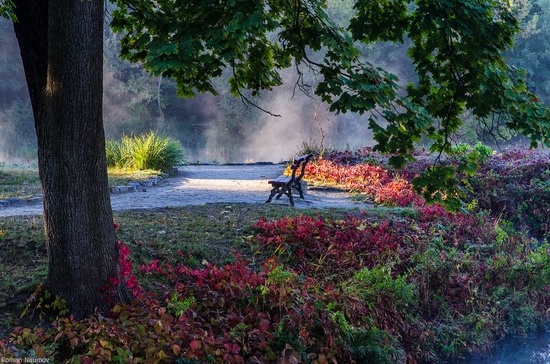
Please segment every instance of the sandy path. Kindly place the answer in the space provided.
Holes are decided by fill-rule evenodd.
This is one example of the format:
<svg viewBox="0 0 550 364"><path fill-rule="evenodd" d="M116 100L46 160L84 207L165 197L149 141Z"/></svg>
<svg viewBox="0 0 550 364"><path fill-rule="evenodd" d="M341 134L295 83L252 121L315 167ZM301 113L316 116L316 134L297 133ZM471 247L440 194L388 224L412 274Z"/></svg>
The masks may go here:
<svg viewBox="0 0 550 364"><path fill-rule="evenodd" d="M176 176L165 180L161 185L149 188L144 192L136 192L111 195L111 201L114 211L124 210L147 209L216 203L264 203L269 195L270 187L267 181L276 177L282 173L284 165L194 165L184 166L179 168L180 173ZM327 192L316 190L308 190L305 196L305 200L294 198L296 208L323 208L338 207L342 208L365 207L366 204L352 201L348 194L340 192ZM41 214L43 208L39 205L0 208L0 217ZM288 199L284 195L279 201L273 200L273 203L288 204Z"/></svg>

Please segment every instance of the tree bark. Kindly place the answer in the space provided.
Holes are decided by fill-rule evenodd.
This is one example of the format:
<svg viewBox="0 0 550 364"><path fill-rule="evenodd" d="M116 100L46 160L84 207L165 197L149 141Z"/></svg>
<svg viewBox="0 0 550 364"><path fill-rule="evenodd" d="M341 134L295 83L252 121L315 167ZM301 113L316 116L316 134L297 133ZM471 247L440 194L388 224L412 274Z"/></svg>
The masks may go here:
<svg viewBox="0 0 550 364"><path fill-rule="evenodd" d="M48 45L48 0L14 0L16 14L18 21L14 23L14 28L18 41L26 78L27 82L35 119L35 124L40 118L38 113L40 109L39 104L46 84Z"/></svg>
<svg viewBox="0 0 550 364"><path fill-rule="evenodd" d="M126 302L129 297L126 288L119 284L109 296L105 291L113 278L119 277L118 252L116 247L107 175L102 109L103 22L103 0L17 0L16 12L19 22L15 24L33 107L38 144L38 163L44 203L44 221L49 267L45 288L66 300L75 317L83 317L96 312L108 312L114 302Z"/></svg>

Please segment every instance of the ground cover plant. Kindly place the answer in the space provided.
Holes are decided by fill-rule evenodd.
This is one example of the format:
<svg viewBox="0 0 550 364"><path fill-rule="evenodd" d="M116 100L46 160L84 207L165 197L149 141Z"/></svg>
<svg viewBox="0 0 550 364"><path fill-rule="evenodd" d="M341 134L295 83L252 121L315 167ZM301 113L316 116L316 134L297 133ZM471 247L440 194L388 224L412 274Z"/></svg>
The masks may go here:
<svg viewBox="0 0 550 364"><path fill-rule="evenodd" d="M540 239L550 237L550 155L549 151L518 149L506 149L501 152L493 152L487 147L478 144L473 148L463 145L454 148L454 154L445 157L442 164L464 164L466 160L479 167L475 175L464 173L458 177L457 184L466 207L489 211L494 217L501 216L512 222L519 228L527 228L532 235ZM426 204L413 187L413 179L432 166L436 158L422 150L416 152L417 161L408 165L404 169L396 170L388 165L388 157L375 152L369 147L354 151L330 151L324 154L322 158L307 166L305 179L313 184L330 185L351 191L378 204L393 206L421 206Z"/></svg>
<svg viewBox="0 0 550 364"><path fill-rule="evenodd" d="M239 247L242 242L246 227L263 216L274 218L297 214L293 209L268 205L254 206L226 205L222 204L147 211L115 212L115 221L120 226L116 236L128 245L131 250L133 259L138 266L156 259L174 265L179 261L178 249L190 253L193 258L188 261L191 266L200 266L203 260L220 265L233 261L232 249L236 249L244 253ZM43 223L40 216L0 218L0 265L2 274L0 276L0 334L5 334L16 322L23 309L22 305L43 279L47 269L47 258L44 243ZM141 282L147 289L152 289L158 285L146 277Z"/></svg>
<svg viewBox="0 0 550 364"><path fill-rule="evenodd" d="M443 359L460 357L473 350L483 352L504 335L525 333L543 325L550 306L550 251L548 246L515 231L509 224L478 213L449 213L439 206L424 206L418 209L395 209L304 211L273 205L256 206L220 204L142 212L127 212L116 214L122 274L128 286L139 298L130 306L117 306L109 316L96 316L80 321L61 315L63 302L35 302L35 314L53 315L46 308L55 306L53 326L15 328L0 344L1 355L46 357L58 362L79 361L214 363L265 362L308 363L351 362L436 362ZM28 219L17 228L17 219L3 221L1 242L6 247L40 239L41 225ZM2 263L13 260L18 253L16 248L2 252Z"/></svg>

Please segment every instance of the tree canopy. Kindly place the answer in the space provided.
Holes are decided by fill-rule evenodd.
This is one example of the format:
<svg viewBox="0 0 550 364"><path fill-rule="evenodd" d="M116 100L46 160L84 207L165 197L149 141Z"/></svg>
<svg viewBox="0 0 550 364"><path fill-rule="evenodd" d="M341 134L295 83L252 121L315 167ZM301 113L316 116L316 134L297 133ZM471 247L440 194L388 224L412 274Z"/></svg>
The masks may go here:
<svg viewBox="0 0 550 364"><path fill-rule="evenodd" d="M175 78L180 96L192 97L197 92L217 92L211 80L221 75L225 68L233 72L229 81L232 93L252 103L241 91L251 89L254 96L281 84L280 70L293 66L301 76L306 68L317 72L321 79L314 92L330 105L331 110L338 113L355 112L366 115L380 151L395 154L391 161L398 167L412 159L415 144L424 138L431 141L431 151L441 153L451 153L450 137L462 124L460 116L468 110L479 119L497 118L530 139L532 148L542 145L550 146L550 111L527 87L525 71L507 65L502 53L511 47L520 28L516 11L509 2L501 0L417 0L412 2L401 0L357 0L348 28L338 27L326 13L326 0L272 1L251 1L247 0L186 2L173 1L115 0L119 8L113 12L112 28L123 35L121 56L133 62L141 62L151 73ZM406 36L413 42L408 52L419 80L400 89L397 77L363 60L357 44L382 41L403 42ZM476 167L475 155L471 155L455 172L451 167L435 166L416 180L416 189L429 200L457 202L460 192L456 185L456 172L473 173ZM301 78L296 85L303 89L308 88Z"/></svg>

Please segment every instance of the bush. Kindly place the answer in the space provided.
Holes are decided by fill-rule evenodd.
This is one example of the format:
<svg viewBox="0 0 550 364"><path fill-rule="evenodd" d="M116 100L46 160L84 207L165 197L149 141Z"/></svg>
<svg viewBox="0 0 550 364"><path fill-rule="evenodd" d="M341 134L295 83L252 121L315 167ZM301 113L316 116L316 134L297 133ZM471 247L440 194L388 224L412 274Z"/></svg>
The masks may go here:
<svg viewBox="0 0 550 364"><path fill-rule="evenodd" d="M472 207L476 206L481 210L489 211L493 217L501 216L515 224L518 229L528 229L530 234L540 240L548 239L550 235L550 154L546 151L522 149L507 149L500 153L494 153L491 148L479 143L472 147L465 144L460 144L453 148L453 152L440 161L445 166L462 168L462 172L457 176L457 189L462 195L462 202ZM358 193L378 204L393 206L423 206L424 200L413 188L413 180L427 171L434 165L436 156L430 155L421 150L414 152L418 160L408 164L402 170L396 170L388 165L388 156L373 151L368 147L354 152L348 151L339 152L335 151L327 152L323 158L307 165L304 177L307 181L323 185L334 186ZM474 175L470 169L478 168Z"/></svg>
<svg viewBox="0 0 550 364"><path fill-rule="evenodd" d="M472 188L471 199L476 200L479 207L491 211L495 216L500 215L515 224L517 228L529 228L529 233L539 239L549 239L550 232L550 152L523 149L509 149L491 156L470 181Z"/></svg>
<svg viewBox="0 0 550 364"><path fill-rule="evenodd" d="M127 168L131 169L144 170L148 169L166 172L177 165L183 163L185 154L180 142L170 137L157 135L154 131L148 133L135 136L123 136L119 141L111 140L106 141L107 163L109 167Z"/></svg>
<svg viewBox="0 0 550 364"><path fill-rule="evenodd" d="M424 201L417 193L413 191L413 187L409 180L400 176L388 166L386 156L374 152L369 148L364 148L353 153L348 151L341 152L329 151L323 159L319 159L307 165L305 171L305 179L310 182L339 187L357 193L378 204L393 206L423 205Z"/></svg>

